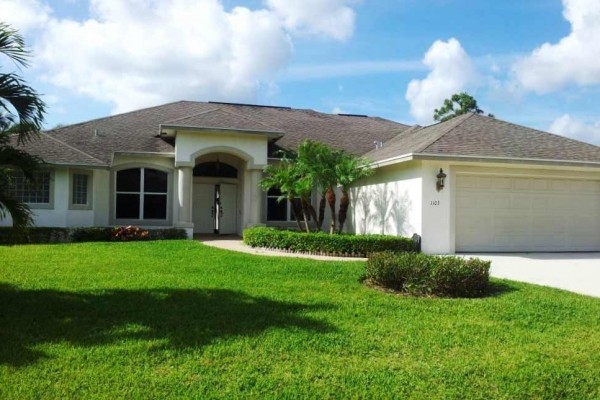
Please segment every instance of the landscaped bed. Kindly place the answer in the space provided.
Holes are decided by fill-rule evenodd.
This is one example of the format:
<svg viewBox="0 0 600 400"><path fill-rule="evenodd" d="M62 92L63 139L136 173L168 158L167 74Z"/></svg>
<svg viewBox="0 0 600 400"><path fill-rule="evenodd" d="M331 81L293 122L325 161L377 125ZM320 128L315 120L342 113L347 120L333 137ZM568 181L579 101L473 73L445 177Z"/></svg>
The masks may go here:
<svg viewBox="0 0 600 400"><path fill-rule="evenodd" d="M0 247L0 399L55 398L224 398L241 397L266 398L483 398L599 398L600 379L600 300L531 285L492 280L492 294L480 299L450 299L400 296L371 289L358 282L365 269L365 262L334 262L254 256L206 247L194 241L65 244Z"/></svg>

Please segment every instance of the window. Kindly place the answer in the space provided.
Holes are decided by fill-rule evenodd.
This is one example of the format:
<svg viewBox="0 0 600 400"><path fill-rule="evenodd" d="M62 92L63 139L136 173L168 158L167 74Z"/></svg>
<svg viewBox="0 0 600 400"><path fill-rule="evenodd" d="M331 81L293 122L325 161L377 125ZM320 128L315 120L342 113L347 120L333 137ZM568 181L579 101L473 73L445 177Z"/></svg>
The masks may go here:
<svg viewBox="0 0 600 400"><path fill-rule="evenodd" d="M10 192L11 196L17 199L19 202L31 204L36 204L51 205L51 173L47 171L42 171L34 173L34 180L32 181L27 180L22 172L14 172L11 177Z"/></svg>
<svg viewBox="0 0 600 400"><path fill-rule="evenodd" d="M150 168L134 168L118 171L116 175L116 210L115 215L117 219L152 220L167 220L168 173Z"/></svg>
<svg viewBox="0 0 600 400"><path fill-rule="evenodd" d="M214 162L206 162L196 165L193 170L193 175L201 177L215 177L234 178L238 178L238 170L234 167L228 164L218 161Z"/></svg>
<svg viewBox="0 0 600 400"><path fill-rule="evenodd" d="M281 195L281 191L276 188L271 188L267 193L267 221L279 221L283 222L290 221L294 221L295 219L292 208L289 201L285 199L278 201L278 199ZM295 204L295 208L300 211L300 199L294 199Z"/></svg>

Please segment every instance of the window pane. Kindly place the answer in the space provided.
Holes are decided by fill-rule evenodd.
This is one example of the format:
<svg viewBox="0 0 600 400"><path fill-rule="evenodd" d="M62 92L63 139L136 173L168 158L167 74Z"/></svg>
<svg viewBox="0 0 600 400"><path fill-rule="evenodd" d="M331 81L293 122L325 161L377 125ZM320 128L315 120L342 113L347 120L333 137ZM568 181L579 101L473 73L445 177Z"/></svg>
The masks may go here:
<svg viewBox="0 0 600 400"><path fill-rule="evenodd" d="M144 171L144 192L161 193L167 193L168 173L160 171L146 168Z"/></svg>
<svg viewBox="0 0 600 400"><path fill-rule="evenodd" d="M167 195L144 195L144 219L167 219Z"/></svg>
<svg viewBox="0 0 600 400"><path fill-rule="evenodd" d="M215 177L238 178L238 170L234 167L228 164L221 162L207 162L196 165L193 170L193 176Z"/></svg>
<svg viewBox="0 0 600 400"><path fill-rule="evenodd" d="M279 188L272 188L268 190L267 195L268 196L280 196L281 194L281 192Z"/></svg>
<svg viewBox="0 0 600 400"><path fill-rule="evenodd" d="M73 174L72 179L72 204L77 205L88 205L88 175L84 174Z"/></svg>
<svg viewBox="0 0 600 400"><path fill-rule="evenodd" d="M34 173L34 181L32 182L28 181L22 173L19 172L12 174L10 181L10 194L19 201L24 203L41 204L50 204L50 172L40 172Z"/></svg>
<svg viewBox="0 0 600 400"><path fill-rule="evenodd" d="M140 207L139 203L140 199L140 194L117 194L116 199L116 219L139 219Z"/></svg>
<svg viewBox="0 0 600 400"><path fill-rule="evenodd" d="M130 169L122 170L117 172L117 192L140 192L140 183L141 171L138 167L134 169Z"/></svg>
<svg viewBox="0 0 600 400"><path fill-rule="evenodd" d="M281 201L282 202L277 202L276 198L267 198L267 221L287 221L287 205L285 200Z"/></svg>
<svg viewBox="0 0 600 400"><path fill-rule="evenodd" d="M300 219L303 219L302 208L301 202L300 198L297 198L293 199L293 206L291 207L289 220L291 221L295 221L296 220L295 216L295 212L297 212ZM310 215L309 213L308 218L310 221Z"/></svg>

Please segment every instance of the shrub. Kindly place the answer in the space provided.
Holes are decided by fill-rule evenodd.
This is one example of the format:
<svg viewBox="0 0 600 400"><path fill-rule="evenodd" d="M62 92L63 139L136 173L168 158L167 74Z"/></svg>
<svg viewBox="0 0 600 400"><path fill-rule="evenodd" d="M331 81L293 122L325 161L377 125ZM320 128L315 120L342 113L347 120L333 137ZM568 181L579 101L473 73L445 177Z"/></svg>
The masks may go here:
<svg viewBox="0 0 600 400"><path fill-rule="evenodd" d="M398 291L416 295L431 295L447 297L479 297L485 294L488 289L490 262L474 258L468 259L452 256L434 256L425 254L381 252L371 254L368 260L364 277L367 283Z"/></svg>
<svg viewBox="0 0 600 400"><path fill-rule="evenodd" d="M133 241L146 240L150 237L148 231L141 228L134 226L131 225L118 227L113 228L112 233L112 240L129 241Z"/></svg>
<svg viewBox="0 0 600 400"><path fill-rule="evenodd" d="M159 240L186 239L187 237L185 230L176 228L152 229L146 231L139 228L131 227L131 230L135 229L139 230L136 238L130 235L125 239L121 239L121 232L118 239L113 238L113 229L126 230L127 227L112 228L108 227L54 228L56 227L32 227L20 230L10 227L0 227L0 245L31 244L59 243L74 242L99 242L115 240ZM141 231L148 232L144 235L141 235Z"/></svg>
<svg viewBox="0 0 600 400"><path fill-rule="evenodd" d="M417 244L411 239L402 237L381 235L362 235L340 234L332 235L325 233L308 233L275 229L266 227L255 227L244 230L243 237L244 243L252 247L279 249L294 252L326 254L331 255L364 257L373 252L386 251L412 252L417 251Z"/></svg>

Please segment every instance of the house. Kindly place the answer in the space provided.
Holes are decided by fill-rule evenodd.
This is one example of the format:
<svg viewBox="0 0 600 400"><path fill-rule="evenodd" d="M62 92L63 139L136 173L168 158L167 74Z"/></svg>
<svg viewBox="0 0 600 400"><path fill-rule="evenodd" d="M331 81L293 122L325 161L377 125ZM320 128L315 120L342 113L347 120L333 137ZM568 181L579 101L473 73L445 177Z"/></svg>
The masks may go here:
<svg viewBox="0 0 600 400"><path fill-rule="evenodd" d="M34 191L21 176L15 176L14 195L32 206L37 226L79 227L134 224L146 227L180 227L192 234L239 234L246 227L264 224L282 226L293 220L288 204L277 202L277 191L264 193L258 185L264 166L276 160L277 149L291 150L307 138L371 159L376 172L353 188L348 229L357 233L420 234L424 252L441 253L488 251L600 251L600 147L475 114L467 114L437 125L412 127L380 118L357 115L332 115L309 110L226 103L181 101L59 128L44 133L40 139L25 145L27 151L42 157L48 165L40 174ZM11 224L10 218L1 222L2 226Z"/></svg>

